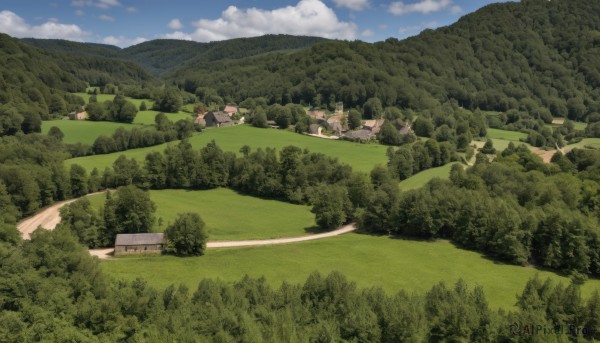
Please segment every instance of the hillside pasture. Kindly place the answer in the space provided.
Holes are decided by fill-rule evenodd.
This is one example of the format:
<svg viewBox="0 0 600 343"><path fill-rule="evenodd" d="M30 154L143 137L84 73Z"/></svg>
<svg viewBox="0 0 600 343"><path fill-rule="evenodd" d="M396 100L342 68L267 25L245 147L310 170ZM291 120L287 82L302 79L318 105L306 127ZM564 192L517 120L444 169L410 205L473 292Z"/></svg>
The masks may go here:
<svg viewBox="0 0 600 343"><path fill-rule="evenodd" d="M205 256L197 258L181 258L166 256L116 258L102 262L103 270L118 279L132 280L141 277L162 290L171 284L185 284L191 289L195 289L202 278L218 278L228 281L235 281L247 274L254 277L265 276L273 286L278 286L284 281L293 283L304 282L309 274L315 270L325 274L337 269L362 287L380 286L392 294L404 288L407 292L422 292L441 281L453 283L462 278L472 286L481 285L492 308L512 309L516 301L515 295L522 291L528 279L538 274L542 278L550 277L567 284L570 280L554 273L541 271L534 268L508 265L492 261L475 252L460 249L446 241L427 242L423 241L394 239L352 233L328 239L286 245L208 250ZM595 290L600 289L600 281L592 280L583 285L583 295L587 297Z"/></svg>
<svg viewBox="0 0 600 343"><path fill-rule="evenodd" d="M283 130L254 128L246 125L238 125L238 126L208 129L191 137L189 141L195 149L200 149L213 140L224 150L238 153L242 146L247 145L254 149L271 147L280 150L286 146L292 145L315 152L319 152L332 157L336 157L341 162L349 164L354 170L369 173L376 164L386 165L387 161L386 151L387 147L379 144L362 144L343 141L336 141L312 137ZM66 161L67 165L76 163L91 171L95 167L101 170L110 165L121 155L136 159L141 162L150 151L163 151L168 144L178 144L174 142L157 146L110 154L71 159Z"/></svg>
<svg viewBox="0 0 600 343"><path fill-rule="evenodd" d="M498 139L503 140L518 142L522 139L526 139L528 135L527 134L515 131L502 130L498 129L488 128L487 131L487 138L493 139L494 140Z"/></svg>
<svg viewBox="0 0 600 343"><path fill-rule="evenodd" d="M205 222L210 241L226 240L265 239L300 236L312 233L316 228L315 219L308 206L290 204L274 200L268 200L240 194L228 189L217 189L202 191L172 190L160 190L150 191L150 197L157 207L155 215L156 221L153 230L161 233L170 223L174 222L177 214L185 212L193 212L199 214ZM102 206L105 200L104 193L89 197L90 202L98 209Z"/></svg>
<svg viewBox="0 0 600 343"><path fill-rule="evenodd" d="M42 121L42 133L47 134L52 126L57 126L64 134L63 143L72 144L80 143L92 145L96 138L103 135L110 136L117 128L122 127L126 129L130 129L135 126L132 124L108 122L98 122L79 120L56 120L52 121Z"/></svg>
<svg viewBox="0 0 600 343"><path fill-rule="evenodd" d="M569 145L566 146L567 149L578 148L583 149L585 148L600 149L600 138L584 138L579 142L575 144Z"/></svg>
<svg viewBox="0 0 600 343"><path fill-rule="evenodd" d="M151 110L144 111L139 111L136 116L133 122L135 124L151 125L155 123L154 122L155 116L160 112ZM177 113L166 113L167 117L174 122L181 119L186 119L193 118L192 114L187 112L180 111ZM150 99L134 99L126 96L126 100L131 102L139 109L142 102L145 102L148 109L151 109L154 104L154 101ZM96 95L98 103L102 103L106 101L112 101L116 95L106 94L99 94ZM86 93L73 93L76 95L84 99L87 104L91 95Z"/></svg>
<svg viewBox="0 0 600 343"><path fill-rule="evenodd" d="M456 163L450 163L443 166L429 169L420 172L404 180L399 183L401 191L406 191L420 188L427 184L431 180L435 178L445 179L449 179L450 173L452 166Z"/></svg>

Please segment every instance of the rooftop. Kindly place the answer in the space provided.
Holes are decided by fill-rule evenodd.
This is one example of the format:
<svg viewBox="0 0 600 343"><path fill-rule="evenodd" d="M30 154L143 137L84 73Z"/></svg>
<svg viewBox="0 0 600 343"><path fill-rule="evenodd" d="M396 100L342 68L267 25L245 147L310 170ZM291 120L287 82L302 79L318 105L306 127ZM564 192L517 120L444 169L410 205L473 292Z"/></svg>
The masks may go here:
<svg viewBox="0 0 600 343"><path fill-rule="evenodd" d="M115 242L115 246L124 246L141 245L164 244L164 233L139 233L137 234L118 234Z"/></svg>

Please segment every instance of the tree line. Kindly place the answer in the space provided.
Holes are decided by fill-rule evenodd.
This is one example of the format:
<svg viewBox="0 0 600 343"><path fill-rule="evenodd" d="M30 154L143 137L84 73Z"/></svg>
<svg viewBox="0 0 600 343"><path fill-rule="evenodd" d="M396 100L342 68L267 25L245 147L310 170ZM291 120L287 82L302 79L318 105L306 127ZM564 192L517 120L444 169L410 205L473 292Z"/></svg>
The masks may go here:
<svg viewBox="0 0 600 343"><path fill-rule="evenodd" d="M479 286L472 288L459 279L454 285L441 282L422 292L412 293L402 290L387 292L378 287L360 288L337 271L324 275L314 271L302 284L284 283L275 287L264 278L245 277L233 282L211 279L201 279L195 288L173 284L164 289L156 289L140 278L130 281L117 281L104 274L98 260L90 256L87 251L68 230L58 229L53 231L39 230L33 233L30 241L22 241L14 227L0 237L0 249L3 257L0 261L0 324L0 341L7 342L46 341L105 342L172 341L233 342L284 341L330 342L335 341L368 342L433 341L447 340L476 342L541 340L546 342L567 340L588 341L600 339L600 297L598 290L585 300L576 284L563 285L537 278L532 278L515 298L516 306L509 311L492 309L489 305L483 289Z"/></svg>
<svg viewBox="0 0 600 343"><path fill-rule="evenodd" d="M596 204L600 199L599 176L600 166L600 151L574 149L565 156L556 154L551 165L546 165L523 145L516 147L512 144L492 164L485 158L478 158L475 166L465 171L462 165L453 166L449 181L434 180L422 189L399 193L390 186L379 186L375 198L370 200L363 216L359 218L360 227L369 232L434 239L439 238L450 239L461 247L483 252L500 260L521 265L534 264L562 271L577 278L600 275L600 232L599 228L600 212ZM389 166L396 170L393 158Z"/></svg>
<svg viewBox="0 0 600 343"><path fill-rule="evenodd" d="M384 107L395 106L417 110L427 109L452 99L464 108L503 112L511 110L532 113L524 121L548 120L548 115L582 121L596 121L600 111L598 85L600 81L599 62L596 51L598 18L592 14L600 10L596 2L554 1L533 0L528 2L492 4L464 17L455 24L435 30L426 30L417 36L401 41L392 38L373 44L357 41L351 42L333 41L323 42L294 53L275 53L242 60L221 60L184 66L167 75L167 79L190 93L208 84L220 97L239 102L249 97L265 97L270 104L299 103L332 109L341 101L348 107L364 106L370 98L378 98Z"/></svg>

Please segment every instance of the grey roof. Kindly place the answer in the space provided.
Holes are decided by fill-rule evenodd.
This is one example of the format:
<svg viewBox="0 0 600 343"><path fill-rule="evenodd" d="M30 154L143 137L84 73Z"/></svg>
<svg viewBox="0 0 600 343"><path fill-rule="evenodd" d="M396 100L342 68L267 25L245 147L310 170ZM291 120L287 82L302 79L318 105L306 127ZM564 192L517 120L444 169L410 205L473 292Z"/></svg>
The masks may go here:
<svg viewBox="0 0 600 343"><path fill-rule="evenodd" d="M351 139L367 140L372 138L372 132L369 130L360 129L362 130L358 130L346 132L344 136L345 136Z"/></svg>
<svg viewBox="0 0 600 343"><path fill-rule="evenodd" d="M143 245L164 244L164 233L139 233L137 234L118 234L115 242L115 246L122 246Z"/></svg>
<svg viewBox="0 0 600 343"><path fill-rule="evenodd" d="M210 112L208 115L212 114L214 117L216 122L221 123L225 123L232 122L232 120L227 113L221 112Z"/></svg>
<svg viewBox="0 0 600 343"><path fill-rule="evenodd" d="M402 135L407 135L413 132L412 131L412 130L410 126L403 126L402 129L399 130L399 133Z"/></svg>

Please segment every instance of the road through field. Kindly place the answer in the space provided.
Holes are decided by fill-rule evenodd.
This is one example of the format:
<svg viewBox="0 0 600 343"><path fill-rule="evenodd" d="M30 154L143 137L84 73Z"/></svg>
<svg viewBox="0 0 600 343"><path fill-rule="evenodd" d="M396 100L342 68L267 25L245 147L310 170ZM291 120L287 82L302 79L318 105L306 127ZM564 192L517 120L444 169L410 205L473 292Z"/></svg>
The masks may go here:
<svg viewBox="0 0 600 343"><path fill-rule="evenodd" d="M258 240L221 241L207 242L207 248L212 249L221 248L244 247L285 244L321 239L332 237L351 232L357 229L356 224L350 224L332 231L316 234L294 237ZM40 226L45 229L52 230L60 223L60 208L77 200L72 198L71 200L63 201L46 208L40 212L33 216L23 220L17 226L24 239L29 239L32 232ZM112 254L113 248L109 249L93 249L89 251L92 256L96 256L102 259L107 258ZM93 193L98 194L103 192Z"/></svg>

